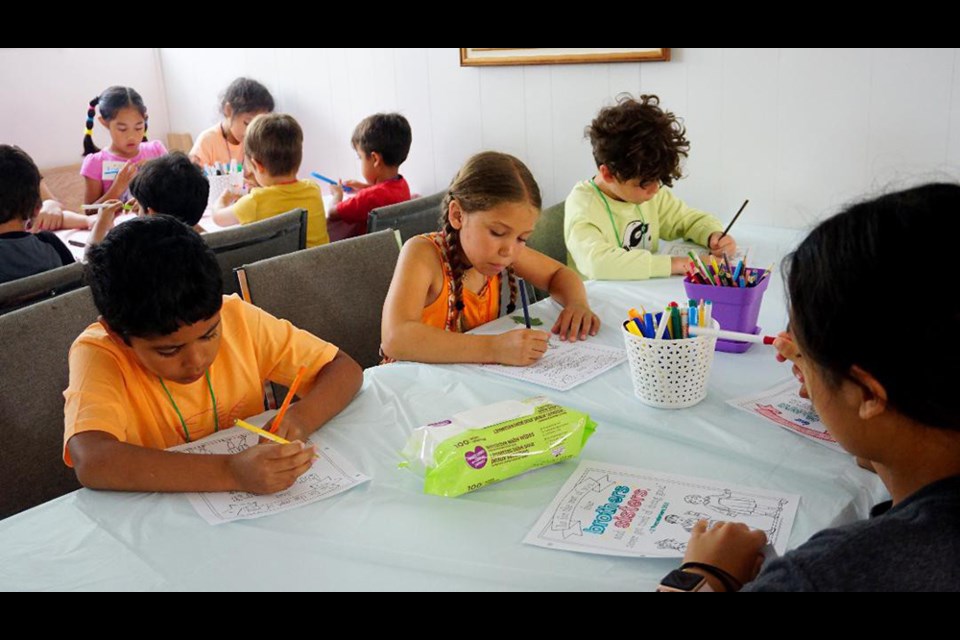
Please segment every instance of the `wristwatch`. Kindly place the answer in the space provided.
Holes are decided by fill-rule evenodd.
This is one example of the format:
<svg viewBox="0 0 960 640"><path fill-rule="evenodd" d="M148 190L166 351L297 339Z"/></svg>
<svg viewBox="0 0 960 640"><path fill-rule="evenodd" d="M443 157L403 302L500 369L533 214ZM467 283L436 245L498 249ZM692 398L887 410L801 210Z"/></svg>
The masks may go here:
<svg viewBox="0 0 960 640"><path fill-rule="evenodd" d="M663 577L656 591L659 592L712 592L713 590L710 585L705 576L679 569L675 569Z"/></svg>

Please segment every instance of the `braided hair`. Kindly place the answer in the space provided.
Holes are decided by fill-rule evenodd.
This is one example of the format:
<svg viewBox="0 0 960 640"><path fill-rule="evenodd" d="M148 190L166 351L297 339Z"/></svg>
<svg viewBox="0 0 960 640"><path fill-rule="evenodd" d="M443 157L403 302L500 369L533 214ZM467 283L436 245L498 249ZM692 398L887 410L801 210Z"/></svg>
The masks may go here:
<svg viewBox="0 0 960 640"><path fill-rule="evenodd" d="M147 110L139 93L130 87L112 86L90 101L88 108L83 141L84 151L84 156L101 151L93 142L93 128L97 105L99 107L102 118L108 122L114 119L120 110L127 107L135 107L144 118L144 132L143 141L147 141L147 131L148 121Z"/></svg>
<svg viewBox="0 0 960 640"><path fill-rule="evenodd" d="M439 225L443 243L444 263L451 283L445 330L463 331L463 276L470 267L461 247L458 229L454 228L449 218L450 203L456 201L464 213L487 210L504 203L527 202L538 210L543 207L539 188L529 169L515 156L498 152L482 152L469 158L453 180L442 202ZM520 289L512 266L507 268L507 278L510 294L506 314L514 313Z"/></svg>

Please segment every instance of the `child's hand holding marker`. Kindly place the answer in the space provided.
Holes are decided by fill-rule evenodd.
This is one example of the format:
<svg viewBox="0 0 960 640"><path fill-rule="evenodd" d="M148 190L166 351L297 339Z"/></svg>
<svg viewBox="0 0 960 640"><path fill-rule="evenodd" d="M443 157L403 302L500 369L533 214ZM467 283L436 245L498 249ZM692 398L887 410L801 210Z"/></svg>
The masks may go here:
<svg viewBox="0 0 960 640"><path fill-rule="evenodd" d="M806 387L804 375L799 365L802 355L789 332L780 332L774 342L774 346L778 352L776 357L779 362L791 361L793 374L801 384L799 392L800 397L807 399L810 397Z"/></svg>
<svg viewBox="0 0 960 640"><path fill-rule="evenodd" d="M127 161L118 173L115 182L111 186L111 191L115 191L118 197L122 195L127 189L130 183L137 174L142 161L134 162Z"/></svg>
<svg viewBox="0 0 960 640"><path fill-rule="evenodd" d="M519 366L526 366L534 363L541 359L547 350L550 336L547 332L531 329L515 329L494 337L494 351L492 361L501 364Z"/></svg>
<svg viewBox="0 0 960 640"><path fill-rule="evenodd" d="M736 252L736 243L732 237L728 235L730 230L749 202L749 199L746 199L734 216L723 232L715 232L710 235L708 239L708 248L711 252L713 256L725 258L726 255L734 255Z"/></svg>
<svg viewBox="0 0 960 640"><path fill-rule="evenodd" d="M358 191L367 188L372 185L360 181L354 180L350 180L342 181L342 179L340 183L344 188L344 190L348 192L353 191Z"/></svg>
<svg viewBox="0 0 960 640"><path fill-rule="evenodd" d="M272 494L286 489L293 485L297 478L310 469L315 453L315 447L296 440L287 444L264 444L251 447L240 453L226 458L230 470L241 490L257 494Z"/></svg>
<svg viewBox="0 0 960 640"><path fill-rule="evenodd" d="M732 236L726 235L722 235L721 232L715 232L709 236L708 247L712 256L721 257L725 254L728 255L735 255L737 247L736 242Z"/></svg>

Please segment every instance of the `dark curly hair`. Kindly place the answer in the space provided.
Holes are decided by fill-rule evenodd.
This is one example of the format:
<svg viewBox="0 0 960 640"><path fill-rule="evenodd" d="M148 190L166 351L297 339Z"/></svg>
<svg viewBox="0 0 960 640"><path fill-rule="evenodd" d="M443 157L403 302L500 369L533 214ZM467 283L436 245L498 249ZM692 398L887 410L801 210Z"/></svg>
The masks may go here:
<svg viewBox="0 0 960 640"><path fill-rule="evenodd" d="M653 181L659 181L670 188L675 180L681 178L681 159L688 155L690 145L685 136L685 128L672 112L662 110L659 105L659 98L654 95L641 95L638 101L628 94L619 94L616 105L603 108L584 132L591 142L596 166L605 165L617 180L624 182L637 178L643 184Z"/></svg>

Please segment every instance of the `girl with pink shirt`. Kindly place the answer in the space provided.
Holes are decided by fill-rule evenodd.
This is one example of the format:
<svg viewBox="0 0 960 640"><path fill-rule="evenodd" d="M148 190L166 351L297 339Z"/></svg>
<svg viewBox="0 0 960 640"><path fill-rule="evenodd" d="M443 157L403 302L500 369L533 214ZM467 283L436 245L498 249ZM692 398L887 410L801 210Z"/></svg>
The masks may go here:
<svg viewBox="0 0 960 640"><path fill-rule="evenodd" d="M84 160L80 172L86 183L84 204L97 203L113 199L124 199L128 187L142 162L164 155L167 151L160 141L147 141L147 110L140 95L133 89L128 87L112 86L89 102L84 140ZM95 115L100 123L109 130L111 141L110 147L102 150L95 146L92 136ZM98 117L96 112L98 106L101 111Z"/></svg>

